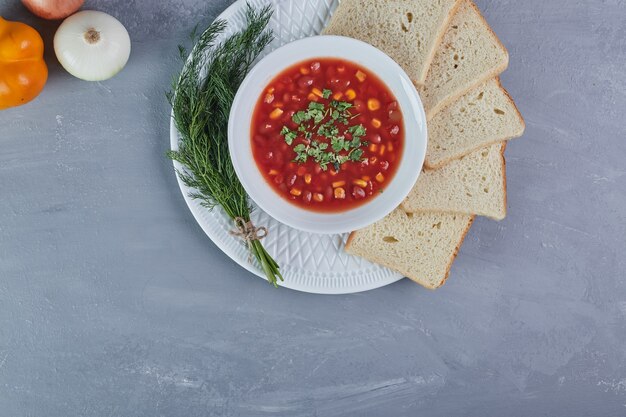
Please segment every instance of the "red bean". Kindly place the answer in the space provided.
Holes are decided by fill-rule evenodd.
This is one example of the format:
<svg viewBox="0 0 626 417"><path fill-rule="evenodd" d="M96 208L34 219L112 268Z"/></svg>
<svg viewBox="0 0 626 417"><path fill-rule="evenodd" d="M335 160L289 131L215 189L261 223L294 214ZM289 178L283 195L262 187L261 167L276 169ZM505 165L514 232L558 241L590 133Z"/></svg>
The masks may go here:
<svg viewBox="0 0 626 417"><path fill-rule="evenodd" d="M398 108L398 104L397 101L391 101L387 106L388 111L395 110Z"/></svg>
<svg viewBox="0 0 626 417"><path fill-rule="evenodd" d="M324 195L325 201L330 201L333 196L333 189L331 186L327 186L324 191Z"/></svg>
<svg viewBox="0 0 626 417"><path fill-rule="evenodd" d="M357 99L353 102L355 109L358 113L360 113L366 110L366 105L364 101Z"/></svg>
<svg viewBox="0 0 626 417"><path fill-rule="evenodd" d="M303 76L299 78L297 82L299 87L302 89L304 89L311 86L313 84L314 80L314 78L310 76Z"/></svg>
<svg viewBox="0 0 626 417"><path fill-rule="evenodd" d="M346 89L350 86L350 80L336 77L334 77L330 79L330 81L331 89L340 91L344 91Z"/></svg>
<svg viewBox="0 0 626 417"><path fill-rule="evenodd" d="M259 132L262 134L267 134L273 132L275 129L275 127L273 123L269 122L266 122L259 126Z"/></svg>
<svg viewBox="0 0 626 417"><path fill-rule="evenodd" d="M318 165L316 164L314 167L314 173L316 174L320 174L322 170L322 168Z"/></svg>
<svg viewBox="0 0 626 417"><path fill-rule="evenodd" d="M268 141L268 138L264 136L260 135L254 135L254 141L261 145L266 145Z"/></svg>
<svg viewBox="0 0 626 417"><path fill-rule="evenodd" d="M273 150L275 151L268 151L265 156L266 160L274 164L275 165L279 165L283 163L283 156L282 152Z"/></svg>
<svg viewBox="0 0 626 417"><path fill-rule="evenodd" d="M274 182L277 184L282 184L284 180L284 176L281 174L277 174L274 178Z"/></svg>
<svg viewBox="0 0 626 417"><path fill-rule="evenodd" d="M393 121L394 122L399 122L402 118L401 112L400 112L396 110L390 110L388 114L389 114L389 120Z"/></svg>
<svg viewBox="0 0 626 417"><path fill-rule="evenodd" d="M380 144L382 141L380 134L376 133L369 137L369 142L375 144Z"/></svg>
<svg viewBox="0 0 626 417"><path fill-rule="evenodd" d="M360 199L365 197L366 195L365 191L364 189L358 186L354 186L352 192L353 197L356 199Z"/></svg>
<svg viewBox="0 0 626 417"><path fill-rule="evenodd" d="M286 182L285 182L288 187L292 187L295 183L297 178L296 174L291 174L286 178Z"/></svg>

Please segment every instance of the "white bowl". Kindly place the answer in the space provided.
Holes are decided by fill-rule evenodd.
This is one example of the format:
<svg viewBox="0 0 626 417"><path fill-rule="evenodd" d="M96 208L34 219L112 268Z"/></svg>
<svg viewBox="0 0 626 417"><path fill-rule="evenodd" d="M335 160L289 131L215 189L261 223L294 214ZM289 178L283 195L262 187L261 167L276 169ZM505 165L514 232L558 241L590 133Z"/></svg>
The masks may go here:
<svg viewBox="0 0 626 417"><path fill-rule="evenodd" d="M427 145L426 119L422 103L416 90L410 79L398 64L381 51L366 43L350 38L335 36L314 36L290 43L270 53L253 68L242 83L235 97L230 114L228 132L230 154L236 173L249 196L264 211L279 221L294 228L313 233L330 234L349 232L365 227L383 218L398 206L413 187L422 169ZM351 61L367 69L378 76L396 97L403 115L405 138L403 154L395 175L386 186L384 193L355 208L341 212L324 213L307 210L291 203L276 192L260 173L252 152L251 136L252 118L257 101L268 84L274 77L288 67L313 58L339 58Z"/></svg>

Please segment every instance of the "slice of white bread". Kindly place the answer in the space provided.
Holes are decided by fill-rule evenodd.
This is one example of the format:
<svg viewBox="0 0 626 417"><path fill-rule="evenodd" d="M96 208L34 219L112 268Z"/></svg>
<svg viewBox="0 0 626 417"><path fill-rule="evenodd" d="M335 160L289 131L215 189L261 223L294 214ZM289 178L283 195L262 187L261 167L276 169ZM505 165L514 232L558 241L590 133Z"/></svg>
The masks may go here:
<svg viewBox="0 0 626 417"><path fill-rule="evenodd" d="M451 18L461 0L342 0L323 33L327 35L337 35L351 37L369 43L386 53L398 63L415 83L423 84L437 47L441 40Z"/></svg>
<svg viewBox="0 0 626 417"><path fill-rule="evenodd" d="M432 213L405 213L402 209L397 209L382 220L364 229L351 233L345 248L346 252L397 271L414 281L430 289L435 289L443 285L449 274L450 268L475 216L460 214Z"/></svg>
<svg viewBox="0 0 626 417"><path fill-rule="evenodd" d="M425 162L425 166L430 169L442 167L452 161L477 150L498 142L521 136L525 129L525 123L515 104L507 92L501 85L499 79L495 78L470 91L459 99L439 112L428 124L429 138Z"/></svg>
<svg viewBox="0 0 626 417"><path fill-rule="evenodd" d="M421 173L416 184L400 207L408 213L423 212L445 212L471 214L479 215L501 220L506 216L506 171L504 153L506 142L501 142L471 153L437 170L427 170Z"/></svg>
<svg viewBox="0 0 626 417"><path fill-rule="evenodd" d="M506 69L509 61L508 52L495 35L475 4L470 0L461 0L460 6L452 18L440 44L437 49L424 85L418 88L429 121L442 108L467 92L472 88L498 75Z"/></svg>

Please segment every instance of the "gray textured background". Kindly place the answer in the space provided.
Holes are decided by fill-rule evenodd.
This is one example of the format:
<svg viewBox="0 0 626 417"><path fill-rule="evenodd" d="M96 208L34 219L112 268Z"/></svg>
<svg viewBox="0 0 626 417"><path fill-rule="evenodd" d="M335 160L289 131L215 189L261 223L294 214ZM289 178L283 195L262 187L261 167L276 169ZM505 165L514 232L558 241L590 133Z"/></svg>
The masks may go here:
<svg viewBox="0 0 626 417"><path fill-rule="evenodd" d="M229 1L173 0L162 1L88 0L89 7L113 13L130 29L134 49L127 68L113 80L90 84L72 78L59 67L47 43L51 77L43 94L31 105L0 112L0 417L271 416L626 416L626 218L626 74L626 3L622 0L480 0L479 5L511 53L511 66L502 78L525 116L528 126L525 138L512 142L507 150L510 213L502 223L477 219L444 288L431 293L406 280L376 291L348 296L317 296L272 288L231 262L205 236L185 206L165 153L168 143L168 106L163 94L178 66L175 48L200 18L206 23L227 6ZM0 16L30 22L50 40L56 26L28 15L16 0L0 0Z"/></svg>

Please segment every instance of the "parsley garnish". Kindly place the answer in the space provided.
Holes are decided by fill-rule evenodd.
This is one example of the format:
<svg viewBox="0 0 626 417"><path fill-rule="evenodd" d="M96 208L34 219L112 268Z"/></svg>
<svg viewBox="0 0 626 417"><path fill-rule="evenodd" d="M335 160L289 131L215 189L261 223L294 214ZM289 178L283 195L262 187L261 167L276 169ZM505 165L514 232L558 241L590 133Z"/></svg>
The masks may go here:
<svg viewBox="0 0 626 417"><path fill-rule="evenodd" d="M309 102L306 110L302 110L293 114L292 121L298 126L296 131L284 126L280 133L284 138L286 144L291 146L299 136L307 142L298 144L292 148L296 155L293 161L299 163L306 163L311 157L325 172L330 164L338 172L341 165L349 161L354 162L361 162L364 151L360 148L368 144L361 139L366 135L367 130L362 124L351 126L341 131L338 124L348 125L349 121L359 115L353 115L350 111L353 107L352 103L343 101L331 100L327 105L313 101ZM327 100L332 96L332 91L325 88L322 92L323 98ZM350 135L351 139L345 136Z"/></svg>

